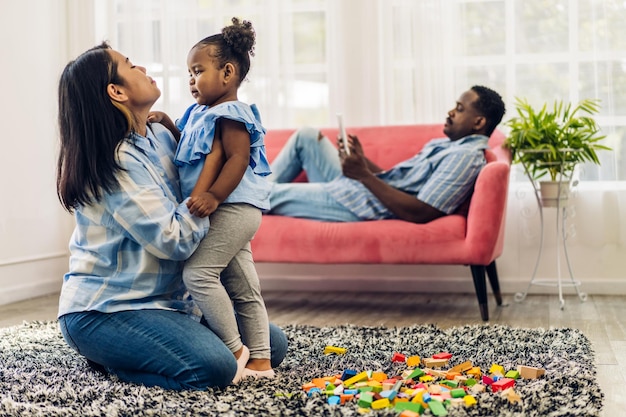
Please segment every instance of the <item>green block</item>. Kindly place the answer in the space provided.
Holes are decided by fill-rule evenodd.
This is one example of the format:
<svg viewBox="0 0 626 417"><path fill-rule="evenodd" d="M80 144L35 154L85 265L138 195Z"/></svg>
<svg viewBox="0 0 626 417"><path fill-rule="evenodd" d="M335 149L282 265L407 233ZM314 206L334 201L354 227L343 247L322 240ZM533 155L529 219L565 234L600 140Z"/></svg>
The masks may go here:
<svg viewBox="0 0 626 417"><path fill-rule="evenodd" d="M418 403L408 402L397 402L394 407L394 410L400 412L406 410L412 411L417 413L421 415L425 410L422 404Z"/></svg>
<svg viewBox="0 0 626 417"><path fill-rule="evenodd" d="M477 383L476 379L470 378L465 381L465 385L469 387L473 386Z"/></svg>
<svg viewBox="0 0 626 417"><path fill-rule="evenodd" d="M459 385L458 381L448 380L447 380L440 382L441 385L445 385L451 388L457 388Z"/></svg>
<svg viewBox="0 0 626 417"><path fill-rule="evenodd" d="M374 399L372 394L368 392L362 392L360 396L358 402L358 406L364 408L371 408L371 405Z"/></svg>
<svg viewBox="0 0 626 417"><path fill-rule="evenodd" d="M415 379L425 374L426 373L422 370L418 368L417 368L406 378L409 379Z"/></svg>
<svg viewBox="0 0 626 417"><path fill-rule="evenodd" d="M466 394L465 390L461 388L452 389L450 393L453 398L463 398Z"/></svg>
<svg viewBox="0 0 626 417"><path fill-rule="evenodd" d="M374 387L370 386L362 386L364 387L359 387L358 390L360 392L372 392L374 391Z"/></svg>
<svg viewBox="0 0 626 417"><path fill-rule="evenodd" d="M440 401L432 400L428 402L429 409L430 409L433 415L438 416L445 416L448 414L444 406Z"/></svg>
<svg viewBox="0 0 626 417"><path fill-rule="evenodd" d="M519 379L520 375L518 371L516 370L509 370L505 375L505 377L513 379Z"/></svg>

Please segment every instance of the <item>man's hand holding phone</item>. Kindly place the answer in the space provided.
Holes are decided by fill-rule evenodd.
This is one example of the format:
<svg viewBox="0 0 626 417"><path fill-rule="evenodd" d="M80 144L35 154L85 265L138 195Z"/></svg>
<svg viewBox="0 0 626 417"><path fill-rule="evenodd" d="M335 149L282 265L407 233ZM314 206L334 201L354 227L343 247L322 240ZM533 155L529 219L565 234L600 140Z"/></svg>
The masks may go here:
<svg viewBox="0 0 626 417"><path fill-rule="evenodd" d="M338 123L339 129L339 137L341 140L341 144L346 155L350 155L350 151L348 139L348 135L346 134L345 127L344 127L342 114L337 114Z"/></svg>

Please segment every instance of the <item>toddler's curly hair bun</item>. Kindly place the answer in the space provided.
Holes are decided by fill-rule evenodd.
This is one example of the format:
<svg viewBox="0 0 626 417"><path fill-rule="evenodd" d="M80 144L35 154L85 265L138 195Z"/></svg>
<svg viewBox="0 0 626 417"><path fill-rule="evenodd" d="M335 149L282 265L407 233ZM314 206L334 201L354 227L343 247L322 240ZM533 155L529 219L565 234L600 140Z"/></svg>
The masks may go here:
<svg viewBox="0 0 626 417"><path fill-rule="evenodd" d="M246 20L241 21L236 17L231 18L232 24L223 28L222 33L225 43L229 47L235 52L245 56L246 55L254 56L254 48L256 35L251 22Z"/></svg>

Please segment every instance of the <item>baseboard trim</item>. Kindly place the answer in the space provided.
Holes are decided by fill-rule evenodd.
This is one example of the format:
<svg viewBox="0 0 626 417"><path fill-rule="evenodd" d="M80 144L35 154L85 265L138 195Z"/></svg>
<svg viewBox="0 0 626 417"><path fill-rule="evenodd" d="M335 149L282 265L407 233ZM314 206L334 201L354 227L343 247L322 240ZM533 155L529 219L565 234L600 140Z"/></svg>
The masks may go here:
<svg viewBox="0 0 626 417"><path fill-rule="evenodd" d="M68 255L59 256L43 257L34 258L27 262L13 262L0 266L0 284L3 290L0 294L0 305L4 305L59 292L63 281L63 276L66 272L68 267Z"/></svg>
<svg viewBox="0 0 626 417"><path fill-rule="evenodd" d="M471 293L475 291L469 267L455 266L420 265L417 271L415 266L401 265L328 265L306 264L280 264L258 263L257 267L262 289L266 291L334 291L367 292ZM626 280L622 279L595 278L579 280L578 291L591 295L626 295ZM558 286L547 286L533 285L529 287L530 278L511 277L500 274L499 279L502 294L514 294L520 292L528 292L528 294L558 294ZM568 280L562 279L562 289L564 294L576 294L576 287L566 285ZM554 277L539 277L543 279L554 279ZM489 285L487 290L491 292Z"/></svg>

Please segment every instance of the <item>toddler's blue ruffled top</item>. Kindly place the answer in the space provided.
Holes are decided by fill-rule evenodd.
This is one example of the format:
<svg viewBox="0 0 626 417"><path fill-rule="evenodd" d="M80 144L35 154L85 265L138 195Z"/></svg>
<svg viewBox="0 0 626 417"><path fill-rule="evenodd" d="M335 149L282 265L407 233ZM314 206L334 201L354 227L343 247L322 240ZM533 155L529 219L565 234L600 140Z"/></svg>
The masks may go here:
<svg viewBox="0 0 626 417"><path fill-rule="evenodd" d="M259 207L258 199L266 199L265 193L269 194L269 184L266 186L258 181L261 178L253 178L259 176L263 177L269 175L271 171L264 144L264 139L266 131L261 122L260 115L256 106L237 101L228 101L212 107L196 104L189 107L177 122L177 126L182 133L175 157L175 163L179 168L183 198L189 197L200 174L207 154L211 153L217 122L221 117L243 123L250 135L250 157L249 166L239 187L231 194L236 196L242 194L241 187L246 185L254 186L255 190L247 190L256 195L252 200L244 197L244 201L233 201L230 197L224 202L246 202ZM266 204L262 203L260 208L265 208Z"/></svg>

